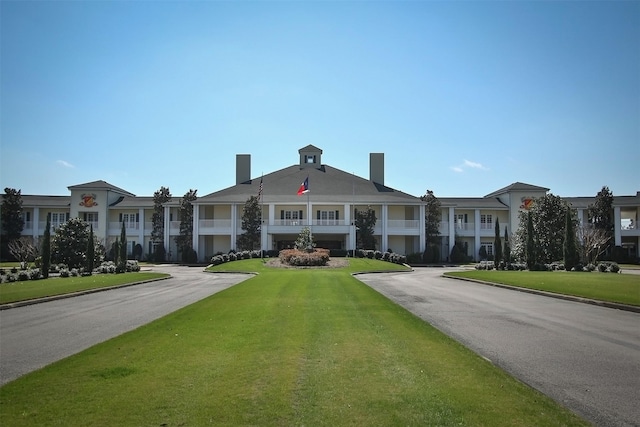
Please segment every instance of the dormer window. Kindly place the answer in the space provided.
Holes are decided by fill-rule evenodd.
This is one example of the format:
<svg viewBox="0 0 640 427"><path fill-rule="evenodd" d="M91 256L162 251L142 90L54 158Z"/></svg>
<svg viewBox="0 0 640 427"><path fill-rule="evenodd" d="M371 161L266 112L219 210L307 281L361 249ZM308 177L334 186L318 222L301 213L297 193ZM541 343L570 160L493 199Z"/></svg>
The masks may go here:
<svg viewBox="0 0 640 427"><path fill-rule="evenodd" d="M298 150L300 155L300 168L320 168L322 163L321 160L322 150L312 145L309 145L305 147Z"/></svg>

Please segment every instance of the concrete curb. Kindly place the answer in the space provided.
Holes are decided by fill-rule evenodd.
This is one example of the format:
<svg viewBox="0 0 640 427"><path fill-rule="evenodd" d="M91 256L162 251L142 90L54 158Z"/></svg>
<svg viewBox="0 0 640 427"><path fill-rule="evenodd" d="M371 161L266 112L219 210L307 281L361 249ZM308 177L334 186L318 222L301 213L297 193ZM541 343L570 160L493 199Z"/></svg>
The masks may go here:
<svg viewBox="0 0 640 427"><path fill-rule="evenodd" d="M42 303L75 297L94 293L107 291L115 289L128 287L157 281L169 279L173 277L169 275L166 277L135 282L107 287L91 289L64 294L45 297L21 301L18 301L11 303L0 304L0 310L4 310Z"/></svg>
<svg viewBox="0 0 640 427"><path fill-rule="evenodd" d="M491 286L517 291L527 293L539 295L548 297L598 306L626 311L640 313L640 306L635 306L626 304L603 301L574 296L555 293L503 284L484 281L476 279L443 275L441 277L449 279L466 281Z"/></svg>

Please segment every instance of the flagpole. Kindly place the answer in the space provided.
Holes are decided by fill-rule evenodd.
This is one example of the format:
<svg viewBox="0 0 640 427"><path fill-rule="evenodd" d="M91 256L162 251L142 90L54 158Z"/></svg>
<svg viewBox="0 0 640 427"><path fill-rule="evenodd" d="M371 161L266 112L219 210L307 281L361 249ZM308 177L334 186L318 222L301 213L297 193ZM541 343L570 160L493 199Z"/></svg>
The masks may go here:
<svg viewBox="0 0 640 427"><path fill-rule="evenodd" d="M263 245L263 225L264 227L263 212L264 207L263 198L263 173L261 173L261 178L259 190L261 208L260 213L260 244L261 260L263 257L263 252L264 254Z"/></svg>

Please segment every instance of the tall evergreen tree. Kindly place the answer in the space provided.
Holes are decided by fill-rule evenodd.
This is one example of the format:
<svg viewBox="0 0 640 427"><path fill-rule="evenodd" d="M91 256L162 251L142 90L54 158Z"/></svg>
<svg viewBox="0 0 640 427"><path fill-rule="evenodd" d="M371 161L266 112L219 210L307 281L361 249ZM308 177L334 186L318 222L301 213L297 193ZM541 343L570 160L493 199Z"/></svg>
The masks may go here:
<svg viewBox="0 0 640 427"><path fill-rule="evenodd" d="M375 249L376 241L374 235L375 226L377 219L374 211L369 205L366 210L358 210L355 215L356 237L358 247L362 249Z"/></svg>
<svg viewBox="0 0 640 427"><path fill-rule="evenodd" d="M86 260L86 271L90 276L94 270L95 254L95 241L93 229L93 225L91 223L90 228L89 235L87 243Z"/></svg>
<svg viewBox="0 0 640 427"><path fill-rule="evenodd" d="M127 241L126 230L124 221L122 222L120 240L118 251L119 249L118 264L119 270L123 272L126 271L127 255Z"/></svg>
<svg viewBox="0 0 640 427"><path fill-rule="evenodd" d="M259 249L261 245L261 241L262 211L260 206L258 197L254 196L250 196L245 203L242 213L242 229L245 232L238 236L237 243L237 250L252 250Z"/></svg>
<svg viewBox="0 0 640 427"><path fill-rule="evenodd" d="M537 261L536 256L536 248L533 223L533 214L530 209L527 213L526 243L526 259L527 267L531 270Z"/></svg>
<svg viewBox="0 0 640 427"><path fill-rule="evenodd" d="M571 209L567 209L565 216L565 234L563 248L563 253L565 268L568 271L575 267L579 260L579 254L576 239L576 231L574 222L572 218Z"/></svg>
<svg viewBox="0 0 640 427"><path fill-rule="evenodd" d="M499 220L500 219L496 218L495 228L494 245L494 263L497 268L502 260L502 243L500 233L500 229Z"/></svg>
<svg viewBox="0 0 640 427"><path fill-rule="evenodd" d="M589 220L595 229L603 230L606 234L607 240L606 246L611 246L613 238L614 227L613 208L613 195L607 186L603 186L601 190L597 194L594 202L588 209Z"/></svg>
<svg viewBox="0 0 640 427"><path fill-rule="evenodd" d="M42 245L41 252L42 263L41 264L41 273L44 279L49 278L49 273L51 262L51 221L50 223L51 216L49 213L47 216L47 220L44 232Z"/></svg>
<svg viewBox="0 0 640 427"><path fill-rule="evenodd" d="M194 254L193 247L193 203L197 198L197 190L190 189L183 197L181 200L180 211L180 234L174 238L179 252L181 252L183 262L194 262L198 260L193 258Z"/></svg>
<svg viewBox="0 0 640 427"><path fill-rule="evenodd" d="M441 203L431 190L427 190L425 195L421 196L421 200L425 203L425 235L427 244L439 244L441 213Z"/></svg>
<svg viewBox="0 0 640 427"><path fill-rule="evenodd" d="M504 251L503 249L504 260L506 264L510 264L511 260L511 249L509 239L508 240L508 235L507 226L505 226L504 237Z"/></svg>
<svg viewBox="0 0 640 427"><path fill-rule="evenodd" d="M1 255L4 259L9 254L8 247L9 242L20 238L24 227L21 190L16 190L12 188L5 188L2 198L2 203L0 207L1 227L2 237L0 238L1 246Z"/></svg>
<svg viewBox="0 0 640 427"><path fill-rule="evenodd" d="M154 193L153 198L154 205L152 217L152 223L151 240L154 244L156 248L154 252L153 257L156 262L164 262L166 251L164 245L164 204L170 201L172 196L168 188L162 186L159 190Z"/></svg>

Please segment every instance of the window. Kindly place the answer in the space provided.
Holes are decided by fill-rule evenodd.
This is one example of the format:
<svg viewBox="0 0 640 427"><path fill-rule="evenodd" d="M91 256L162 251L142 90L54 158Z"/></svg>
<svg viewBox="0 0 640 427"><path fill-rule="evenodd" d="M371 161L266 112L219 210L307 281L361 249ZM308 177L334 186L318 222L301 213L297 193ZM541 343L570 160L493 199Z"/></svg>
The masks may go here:
<svg viewBox="0 0 640 427"><path fill-rule="evenodd" d="M22 213L22 217L24 224L24 229L30 229L32 228L31 219L31 212L27 211Z"/></svg>
<svg viewBox="0 0 640 427"><path fill-rule="evenodd" d="M461 229L459 230L465 229L465 225L467 216L464 214L456 214L455 217L455 221L456 229Z"/></svg>
<svg viewBox="0 0 640 427"><path fill-rule="evenodd" d="M58 227L66 222L68 217L68 214L63 212L51 212L50 215L51 228L54 229L58 228Z"/></svg>
<svg viewBox="0 0 640 427"><path fill-rule="evenodd" d="M493 228L492 219L492 215L490 214L482 214L480 215L481 229L491 229Z"/></svg>
<svg viewBox="0 0 640 427"><path fill-rule="evenodd" d="M284 211L284 225L298 225L302 222L300 222L302 216L299 211Z"/></svg>
<svg viewBox="0 0 640 427"><path fill-rule="evenodd" d="M314 155L306 155L305 159L305 163L310 164L314 164L315 162L316 156Z"/></svg>
<svg viewBox="0 0 640 427"><path fill-rule="evenodd" d="M98 213L92 212L84 212L83 217L84 221L88 223L90 225L92 225L94 230L97 230L98 226Z"/></svg>
<svg viewBox="0 0 640 427"><path fill-rule="evenodd" d="M321 225L337 225L338 215L338 211L322 211L318 210L317 213L318 224Z"/></svg>
<svg viewBox="0 0 640 427"><path fill-rule="evenodd" d="M125 223L125 227L128 229L137 229L137 214L127 213L123 213L120 220Z"/></svg>
<svg viewBox="0 0 640 427"><path fill-rule="evenodd" d="M492 257L494 253L493 250L493 243L481 243L481 248L484 248L488 257Z"/></svg>

